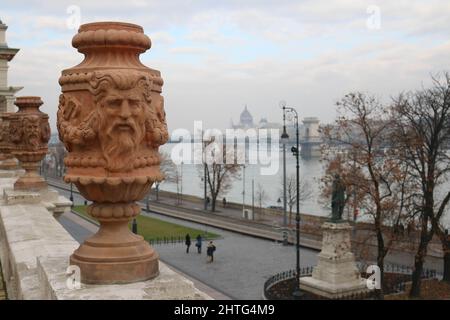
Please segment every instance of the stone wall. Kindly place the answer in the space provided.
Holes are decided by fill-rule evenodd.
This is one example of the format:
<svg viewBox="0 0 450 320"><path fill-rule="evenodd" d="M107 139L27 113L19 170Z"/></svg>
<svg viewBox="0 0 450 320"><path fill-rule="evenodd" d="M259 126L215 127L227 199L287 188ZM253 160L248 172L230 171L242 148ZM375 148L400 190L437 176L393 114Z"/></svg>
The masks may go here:
<svg viewBox="0 0 450 320"><path fill-rule="evenodd" d="M66 273L69 265L69 257L79 245L62 226L48 209L48 202L36 200L36 195L30 198L25 195L19 200L7 203L5 199L6 195L12 196L11 191L14 177L0 178L0 212L0 259L5 283L9 299L211 299L208 295L198 290L191 281L178 274L160 262L160 275L156 278L148 281L119 285L87 285L81 284L81 288L71 288L67 284L68 277Z"/></svg>

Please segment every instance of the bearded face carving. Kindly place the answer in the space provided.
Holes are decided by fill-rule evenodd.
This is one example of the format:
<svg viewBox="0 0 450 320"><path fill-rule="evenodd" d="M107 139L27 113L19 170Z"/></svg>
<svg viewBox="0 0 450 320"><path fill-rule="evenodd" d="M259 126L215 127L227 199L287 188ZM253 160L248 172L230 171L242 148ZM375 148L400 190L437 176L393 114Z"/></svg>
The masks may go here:
<svg viewBox="0 0 450 320"><path fill-rule="evenodd" d="M107 92L106 97L100 101L98 109L99 125L98 135L103 155L110 171L128 171L132 169L133 163L133 158L144 137L145 128L144 124L145 120L145 110L146 106L142 94L138 88L134 88L123 90L119 90L116 88L110 88Z"/></svg>
<svg viewBox="0 0 450 320"><path fill-rule="evenodd" d="M89 91L93 97L94 109L86 116L82 117L81 104L75 97L63 95L60 98L60 104L58 114L58 127L61 140L65 142L67 149L72 150L74 145L82 145L97 142L103 158L97 162L104 164L104 168L111 172L129 172L145 161L145 157L151 157L151 150L157 150L159 146L168 140L168 135L163 102L163 97L158 94L152 95L152 82L147 75L137 72L125 72L116 70L108 72L94 72L89 80ZM143 155L144 160L136 161L136 155ZM159 163L155 156L155 164Z"/></svg>
<svg viewBox="0 0 450 320"><path fill-rule="evenodd" d="M25 144L33 148L38 148L41 142L41 134L40 117L38 116L28 116L23 119L24 140Z"/></svg>

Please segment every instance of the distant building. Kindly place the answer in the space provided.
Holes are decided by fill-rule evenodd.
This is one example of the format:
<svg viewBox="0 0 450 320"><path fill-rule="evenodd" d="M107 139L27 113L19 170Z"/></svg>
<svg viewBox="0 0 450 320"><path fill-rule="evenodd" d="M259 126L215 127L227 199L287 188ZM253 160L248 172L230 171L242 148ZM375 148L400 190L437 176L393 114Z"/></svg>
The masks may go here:
<svg viewBox="0 0 450 320"><path fill-rule="evenodd" d="M15 98L15 94L24 87L16 87L8 86L8 79L7 75L8 71L8 63L12 60L19 50L20 49L9 48L6 42L6 31L8 27L0 19L0 112L14 112L15 110L14 104Z"/></svg>
<svg viewBox="0 0 450 320"><path fill-rule="evenodd" d="M247 105L246 105L244 109L241 113L240 115L240 119L239 123L235 124L231 120L231 127L234 129L257 129L255 130L262 129L280 129L282 128L281 124L273 122L269 122L265 117L261 118L261 119L258 124L254 123L253 117L249 111Z"/></svg>

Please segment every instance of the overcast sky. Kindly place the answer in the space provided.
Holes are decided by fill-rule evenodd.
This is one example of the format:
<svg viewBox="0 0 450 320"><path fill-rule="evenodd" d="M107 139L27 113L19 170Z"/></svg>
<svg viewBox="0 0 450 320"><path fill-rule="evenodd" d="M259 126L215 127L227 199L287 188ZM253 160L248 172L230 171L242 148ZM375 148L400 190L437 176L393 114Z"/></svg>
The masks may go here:
<svg viewBox="0 0 450 320"><path fill-rule="evenodd" d="M450 69L450 0L428 0L362 1L354 0L272 1L256 0L222 1L154 0L84 1L69 0L9 1L2 0L0 6L0 19L8 25L7 40L9 46L22 49L10 64L9 75L10 85L25 86L19 95L40 95L46 103L42 110L50 114L53 129L55 128L57 104L60 89L58 82L61 70L78 64L83 58L70 44L76 30L68 28L75 14L69 6L76 5L80 9L81 23L97 21L125 21L141 25L152 40L152 48L140 57L145 65L161 71L165 83L163 89L169 129L186 128L192 131L194 120L203 120L205 127L228 128L231 119L237 121L245 104L256 120L266 116L269 121L281 121L280 100L286 100L288 105L296 107L301 116L316 116L326 123L335 117L334 103L347 92L357 90L375 93L386 100L400 91L414 89L428 83L430 73Z"/></svg>

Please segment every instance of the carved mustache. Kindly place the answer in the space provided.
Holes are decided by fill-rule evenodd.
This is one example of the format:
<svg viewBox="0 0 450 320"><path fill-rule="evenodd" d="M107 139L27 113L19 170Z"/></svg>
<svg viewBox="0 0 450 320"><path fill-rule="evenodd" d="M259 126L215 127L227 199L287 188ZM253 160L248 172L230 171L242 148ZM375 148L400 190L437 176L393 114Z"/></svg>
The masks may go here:
<svg viewBox="0 0 450 320"><path fill-rule="evenodd" d="M132 130L134 132L136 132L136 125L134 122L130 121L118 121L111 126L111 130L115 130L113 131L123 128L128 128Z"/></svg>

